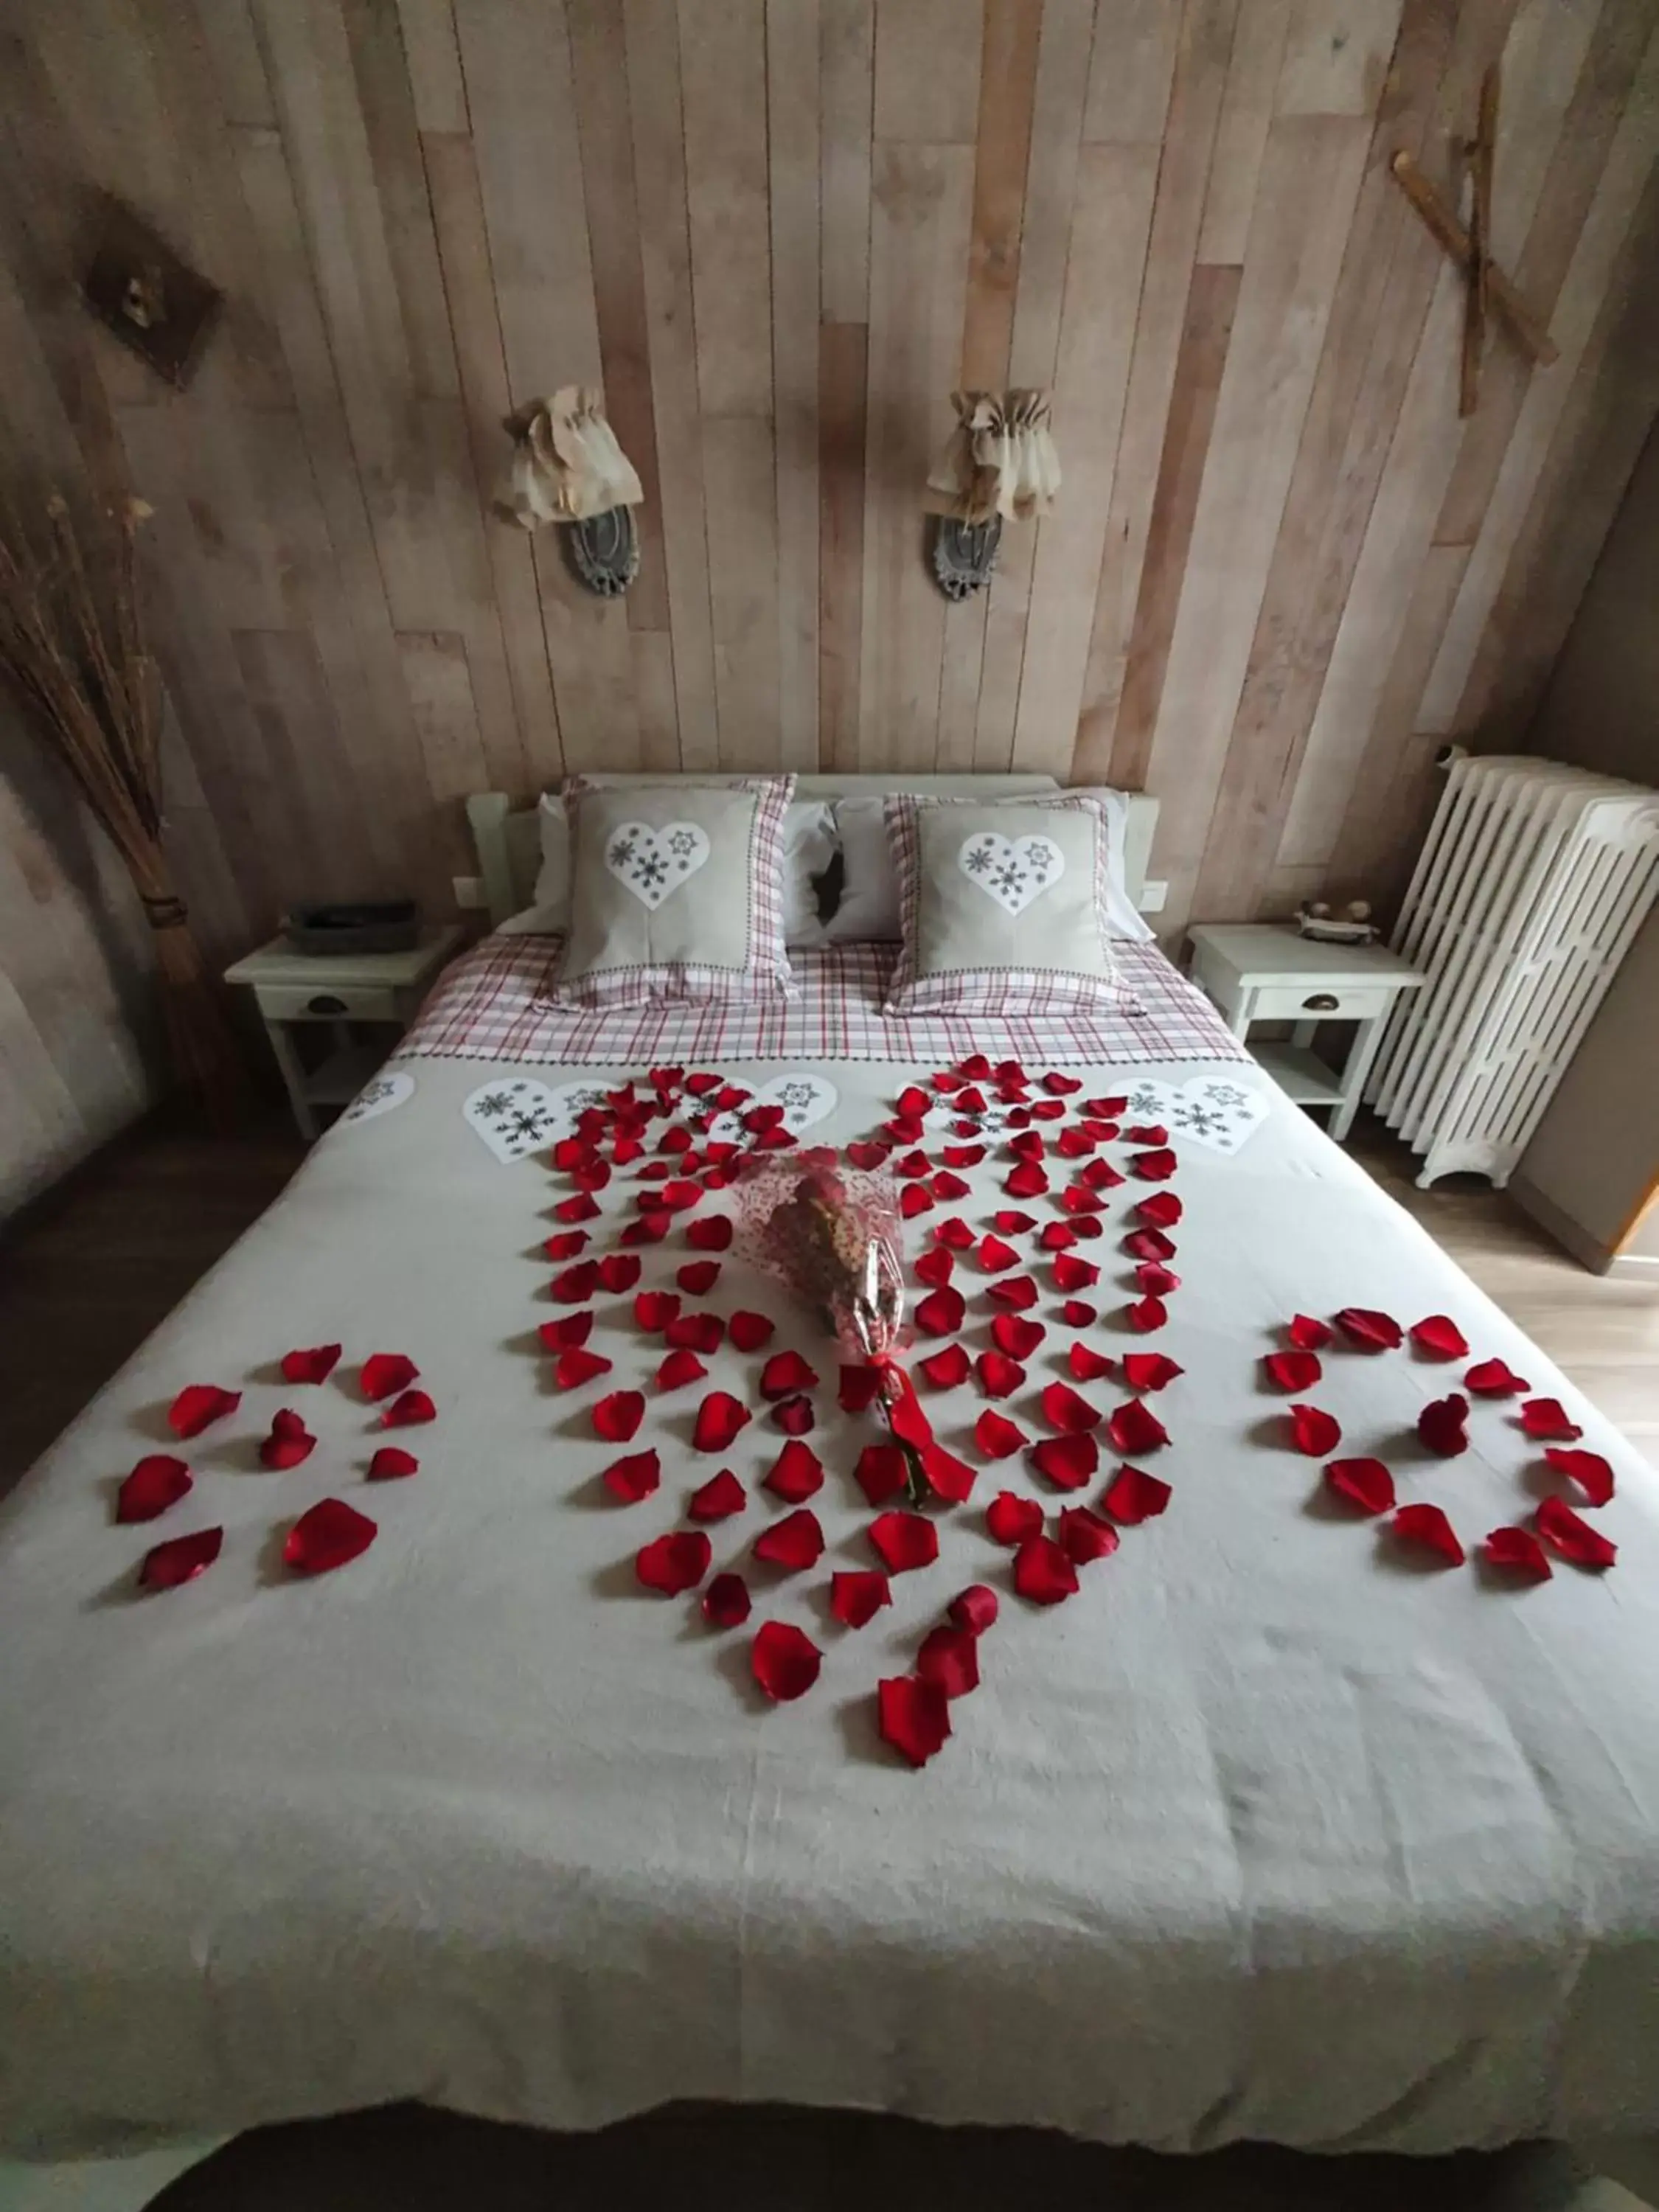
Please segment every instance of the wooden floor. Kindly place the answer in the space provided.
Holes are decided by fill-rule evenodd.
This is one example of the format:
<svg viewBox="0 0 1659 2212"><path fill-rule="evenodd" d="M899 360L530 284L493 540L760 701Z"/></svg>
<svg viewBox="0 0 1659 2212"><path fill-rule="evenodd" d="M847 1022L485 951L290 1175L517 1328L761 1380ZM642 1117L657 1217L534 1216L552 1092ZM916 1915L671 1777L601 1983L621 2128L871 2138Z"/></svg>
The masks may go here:
<svg viewBox="0 0 1659 2212"><path fill-rule="evenodd" d="M242 1137L218 1140L162 1120L145 1125L110 1148L0 1245L0 1495L34 1460L159 1322L277 1194L305 1154L302 1144L275 1108ZM1659 1462L1659 1287L1592 1277L1546 1237L1504 1194L1467 1176L1424 1193L1413 1184L1413 1158L1377 1124L1361 1121L1352 1148L1376 1178L1657 1465Z"/></svg>

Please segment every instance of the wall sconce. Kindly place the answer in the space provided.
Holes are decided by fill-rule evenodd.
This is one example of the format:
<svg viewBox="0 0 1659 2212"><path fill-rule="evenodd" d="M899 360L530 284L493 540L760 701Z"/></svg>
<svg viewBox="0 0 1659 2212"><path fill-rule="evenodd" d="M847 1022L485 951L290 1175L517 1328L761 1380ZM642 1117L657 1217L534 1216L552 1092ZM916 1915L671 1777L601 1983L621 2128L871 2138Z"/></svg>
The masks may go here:
<svg viewBox="0 0 1659 2212"><path fill-rule="evenodd" d="M1017 388L1002 394L975 391L951 393L958 421L945 449L928 477L923 510L935 517L929 552L935 579L948 599L961 602L983 586L994 570L1004 519L1029 520L1049 513L1061 481L1057 452L1050 432L1051 396L1045 389Z"/></svg>
<svg viewBox="0 0 1659 2212"><path fill-rule="evenodd" d="M638 573L640 548L630 508L644 499L640 481L605 416L599 392L589 387L567 386L503 420L515 446L506 483L495 503L497 513L531 532L550 522L562 523L565 550L575 574L591 590L605 598L624 593Z"/></svg>

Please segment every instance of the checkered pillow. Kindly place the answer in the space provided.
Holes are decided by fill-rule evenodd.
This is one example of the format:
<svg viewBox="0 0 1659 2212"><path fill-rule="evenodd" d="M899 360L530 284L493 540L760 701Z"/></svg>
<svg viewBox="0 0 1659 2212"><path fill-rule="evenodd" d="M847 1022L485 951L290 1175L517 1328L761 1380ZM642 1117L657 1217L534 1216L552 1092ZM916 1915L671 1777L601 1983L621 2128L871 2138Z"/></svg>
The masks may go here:
<svg viewBox="0 0 1659 2212"><path fill-rule="evenodd" d="M892 1016L950 1011L1034 1018L1058 1015L1115 1000L1119 985L1109 935L1109 817L1099 799L1077 794L998 803L968 799L933 799L904 793L887 798L884 818L901 886L902 945L884 1012Z"/></svg>
<svg viewBox="0 0 1659 2212"><path fill-rule="evenodd" d="M578 775L564 786L572 866L571 921L546 994L558 1004L632 1007L659 1000L722 1000L790 993L793 987L785 944L781 875L785 815L793 792L793 775L731 781L719 785L678 780L649 786L599 787Z"/></svg>

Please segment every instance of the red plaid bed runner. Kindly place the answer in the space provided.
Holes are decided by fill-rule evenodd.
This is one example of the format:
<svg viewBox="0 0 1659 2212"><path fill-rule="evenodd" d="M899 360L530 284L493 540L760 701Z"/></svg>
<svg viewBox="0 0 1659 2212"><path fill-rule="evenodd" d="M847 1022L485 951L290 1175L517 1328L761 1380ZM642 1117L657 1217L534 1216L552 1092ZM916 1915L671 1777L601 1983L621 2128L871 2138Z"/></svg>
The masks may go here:
<svg viewBox="0 0 1659 2212"><path fill-rule="evenodd" d="M880 1012L899 949L895 944L854 943L791 955L799 993L795 997L720 1002L659 1002L641 1007L591 1009L558 1006L541 997L558 944L545 937L495 935L456 962L445 972L397 1056L605 1066L806 1060L949 1064L975 1052L1053 1065L1111 1066L1170 1060L1242 1061L1249 1057L1206 999L1152 944L1115 944L1125 987L1115 1006L1039 1019L934 1014L890 1018Z"/></svg>

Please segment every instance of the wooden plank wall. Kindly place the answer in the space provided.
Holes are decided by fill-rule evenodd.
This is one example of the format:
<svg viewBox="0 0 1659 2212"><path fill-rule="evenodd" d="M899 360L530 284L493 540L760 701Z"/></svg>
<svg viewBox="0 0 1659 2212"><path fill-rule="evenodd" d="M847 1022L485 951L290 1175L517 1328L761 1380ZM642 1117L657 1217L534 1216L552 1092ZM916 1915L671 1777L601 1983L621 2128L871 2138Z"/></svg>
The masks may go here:
<svg viewBox="0 0 1659 2212"><path fill-rule="evenodd" d="M1412 848L1441 742L1512 743L1527 722L1659 400L1638 272L1653 298L1659 0L15 0L0 27L0 318L6 422L29 453L135 483L157 507L151 562L174 718L173 815L187 888L216 957L254 941L291 896L411 886L437 911L467 862L459 799L484 783L525 794L569 768L1034 769L1158 792L1167 924L1280 912L1316 887L1389 895ZM94 1048L85 1023L130 992L131 917L92 878L32 774L0 787L0 1102L7 1151L57 1159L130 1109L143 1078L131 1044ZM641 577L624 604L600 604L573 584L552 535L530 539L489 512L507 410L568 380L598 383L646 489ZM1008 532L992 589L951 609L925 571L918 490L958 381L1052 384L1066 489L1049 520ZM1561 363L1533 374L1498 340L1477 418L1458 422L1456 288L1386 171L1402 144L1449 191L1483 67L1501 54L1505 78L1494 219L1501 254L1556 331ZM74 293L100 191L128 199L227 292L226 318L188 394L163 386L85 316Z"/></svg>

